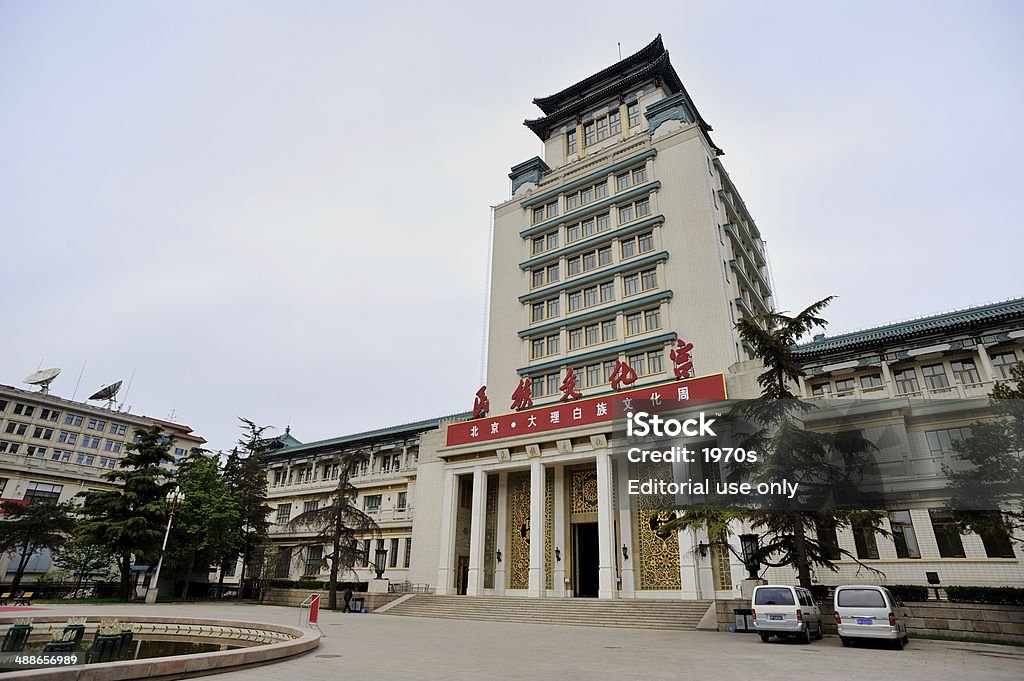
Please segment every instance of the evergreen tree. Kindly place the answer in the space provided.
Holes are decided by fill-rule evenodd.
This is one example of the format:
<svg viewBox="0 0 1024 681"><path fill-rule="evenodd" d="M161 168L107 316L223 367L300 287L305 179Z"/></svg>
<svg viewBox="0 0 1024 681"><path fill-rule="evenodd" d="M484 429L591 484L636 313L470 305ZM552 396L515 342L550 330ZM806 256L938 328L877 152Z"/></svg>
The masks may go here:
<svg viewBox="0 0 1024 681"><path fill-rule="evenodd" d="M756 431L741 437L740 447L759 453L759 461L746 469L752 482L774 482L783 478L799 484L801 498L790 507L781 507L777 500L727 510L699 507L684 510L664 528L706 528L713 543L727 550L731 521L744 520L764 538L757 557L759 562L773 567L794 566L801 586L810 589L814 565L837 571L834 561L844 556L859 562L858 556L818 535L817 529L856 527L886 535L883 511L851 508L860 498L858 486L871 462L875 446L856 432L818 433L807 430L800 419L816 406L799 400L790 387L805 374L793 353L797 341L816 327L827 327L827 321L819 315L833 298L828 296L794 316L775 311L740 320L736 326L742 340L749 344L765 368L757 380L762 389L760 398L738 402L734 411L741 421L757 424Z"/></svg>
<svg viewBox="0 0 1024 681"><path fill-rule="evenodd" d="M0 504L0 555L13 551L18 551L19 555L11 588L15 592L19 587L29 561L33 554L43 549L57 550L64 544L74 524L71 514L73 507L69 504L60 504L44 501L33 501L27 504L8 501Z"/></svg>
<svg viewBox="0 0 1024 681"><path fill-rule="evenodd" d="M987 540L1006 541L1000 538L1008 536L1017 542L1024 542L1024 362L1012 366L1010 380L998 382L991 393L990 404L994 418L972 423L970 437L955 443L961 465L946 469L951 497L950 506L962 532L973 531Z"/></svg>
<svg viewBox="0 0 1024 681"><path fill-rule="evenodd" d="M262 457L284 446L279 440L267 436L270 426L258 426L251 420L239 417L244 435L239 441L239 447L233 450L227 461L224 474L238 509L238 518L235 528L236 543L234 549L226 554L222 566L222 570L241 555L242 563L239 579L238 599L243 597L247 580L254 585L259 578L258 572L249 568L261 554L268 532L270 523L268 517L271 510L266 504L267 492L267 479Z"/></svg>
<svg viewBox="0 0 1024 681"><path fill-rule="evenodd" d="M288 524L291 530L311 530L316 533L313 538L299 545L306 548L329 545L331 552L322 559L330 568L328 608L337 609L337 588L339 573L353 571L356 561L362 557L358 544L359 539L379 535L379 527L372 517L362 511L356 503L357 490L350 481L351 476L360 462L369 458L367 452L348 451L339 455L339 477L335 487L316 496L317 508L303 512Z"/></svg>
<svg viewBox="0 0 1024 681"><path fill-rule="evenodd" d="M164 464L173 463L174 457L169 453L170 441L157 426L135 430L138 441L127 445L125 456L119 461L118 468L102 474L104 479L119 485L117 489L83 492L84 503L79 512L83 516L76 529L76 538L84 544L102 546L116 553L120 579L120 600L126 603L131 597L131 570L133 555L138 560L158 560L166 522L165 498L175 484Z"/></svg>

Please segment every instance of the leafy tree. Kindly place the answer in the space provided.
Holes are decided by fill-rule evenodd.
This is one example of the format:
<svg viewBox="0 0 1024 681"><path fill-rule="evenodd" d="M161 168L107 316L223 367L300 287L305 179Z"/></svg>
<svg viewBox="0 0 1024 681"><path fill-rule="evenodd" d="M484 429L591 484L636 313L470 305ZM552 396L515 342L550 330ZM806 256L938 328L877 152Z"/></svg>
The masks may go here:
<svg viewBox="0 0 1024 681"><path fill-rule="evenodd" d="M173 463L174 459L169 451L170 442L158 426L135 430L140 441L127 445L125 456L119 461L118 468L103 474L102 478L121 485L113 490L83 492L84 504L79 511L83 517L76 530L76 538L84 544L102 546L116 553L120 579L120 600L127 602L131 595L131 572L132 558L157 559L164 533L166 516L165 497L175 484L162 464Z"/></svg>
<svg viewBox="0 0 1024 681"><path fill-rule="evenodd" d="M284 446L278 439L266 436L271 426L259 426L249 419L240 418L244 435L239 441L239 447L233 450L227 460L224 473L238 508L238 519L234 529L236 540L234 547L223 556L221 573L241 555L242 565L239 577L238 598L243 598L247 577L248 566L261 552L269 530L268 515L271 509L266 505L267 491L266 471L261 457ZM249 578L251 582L259 579L257 570L255 578Z"/></svg>
<svg viewBox="0 0 1024 681"><path fill-rule="evenodd" d="M117 557L115 553L105 546L84 543L73 536L61 549L54 559L55 565L68 572L75 581L75 590L80 589L89 576L101 573L105 576L114 565Z"/></svg>
<svg viewBox="0 0 1024 681"><path fill-rule="evenodd" d="M20 554L11 588L12 592L18 589L31 556L41 549L57 550L64 544L75 523L70 514L73 508L71 504L60 504L43 501L34 501L26 504L8 501L0 504L0 554L18 550Z"/></svg>
<svg viewBox="0 0 1024 681"><path fill-rule="evenodd" d="M218 458L207 451L195 448L179 463L177 481L184 498L176 513L165 559L169 567L185 582L182 597L186 596L191 573L197 567L208 567L219 562L222 557L233 549L238 536L235 530L239 517L238 501L219 468Z"/></svg>
<svg viewBox="0 0 1024 681"><path fill-rule="evenodd" d="M353 571L356 562L362 555L358 547L358 539L379 534L379 527L372 517L362 511L356 503L357 491L350 481L351 476L360 462L369 458L367 452L348 451L339 456L339 480L333 489L322 492L315 497L318 508L301 513L288 524L291 530L311 530L315 532L314 538L299 545L306 548L318 546L330 545L330 553L322 559L330 567L328 608L336 610L338 577L342 570Z"/></svg>
<svg viewBox="0 0 1024 681"><path fill-rule="evenodd" d="M997 382L990 396L990 404L994 418L971 424L971 437L954 443L960 459L966 465L946 468L951 496L949 504L962 532L972 531L982 536L1008 535L1018 542L1024 541L1024 361L1012 367L1010 380Z"/></svg>
<svg viewBox="0 0 1024 681"><path fill-rule="evenodd" d="M857 499L856 488L871 460L874 445L856 433L816 433L805 429L800 417L816 407L798 400L790 387L805 374L793 353L797 341L816 327L827 327L827 321L819 314L834 299L827 296L794 316L775 311L740 320L736 326L742 340L749 344L766 369L757 378L762 390L760 398L738 402L735 412L740 418L760 426L755 432L740 436L742 448L759 452L759 462L750 468L752 482L770 482L784 478L799 483L802 500L785 509L774 500L768 505L726 510L699 507L684 510L664 528L707 528L713 544L726 548L732 521L743 520L763 536L757 559L768 566L794 566L801 586L811 588L813 565L836 571L835 560L843 556L860 562L854 554L817 536L817 527L845 528L855 524L887 535L882 523L885 515L882 511L849 509L849 501Z"/></svg>

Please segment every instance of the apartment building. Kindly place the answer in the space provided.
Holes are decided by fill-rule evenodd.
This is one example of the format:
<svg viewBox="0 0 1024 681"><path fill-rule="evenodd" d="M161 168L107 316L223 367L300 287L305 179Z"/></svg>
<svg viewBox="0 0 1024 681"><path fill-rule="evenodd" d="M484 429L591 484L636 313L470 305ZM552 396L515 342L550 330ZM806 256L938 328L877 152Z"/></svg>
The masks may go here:
<svg viewBox="0 0 1024 681"><path fill-rule="evenodd" d="M135 431L156 425L162 429L170 441L171 452L176 456L182 456L195 447L200 447L207 442L187 425L119 411L102 406L63 398L47 392L26 390L0 384L0 500L11 500L68 502L84 491L114 488L112 483L102 478L103 473L116 468L128 445L136 440ZM44 551L31 558L27 576L29 580L47 571L51 565L49 553ZM0 579L9 579L7 572L12 562L12 555L0 556Z"/></svg>

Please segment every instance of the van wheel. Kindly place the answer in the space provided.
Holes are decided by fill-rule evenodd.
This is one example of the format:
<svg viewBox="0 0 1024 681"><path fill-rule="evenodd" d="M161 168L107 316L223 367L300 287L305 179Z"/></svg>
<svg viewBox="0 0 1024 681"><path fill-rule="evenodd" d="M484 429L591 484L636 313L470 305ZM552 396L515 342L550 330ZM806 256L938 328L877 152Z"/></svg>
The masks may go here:
<svg viewBox="0 0 1024 681"><path fill-rule="evenodd" d="M770 635L765 633L760 633L759 635L762 642L764 643L768 643L770 638Z"/></svg>
<svg viewBox="0 0 1024 681"><path fill-rule="evenodd" d="M822 624L819 621L815 636L816 641L817 640L822 640L823 638Z"/></svg>
<svg viewBox="0 0 1024 681"><path fill-rule="evenodd" d="M811 631L808 624L807 624L803 633L801 640L802 643L809 644L812 642L812 636Z"/></svg>
<svg viewBox="0 0 1024 681"><path fill-rule="evenodd" d="M901 637L894 640L894 646L896 650L903 650L905 645L904 639Z"/></svg>
<svg viewBox="0 0 1024 681"><path fill-rule="evenodd" d="M853 642L849 637L840 637L843 647L851 647L853 646Z"/></svg>

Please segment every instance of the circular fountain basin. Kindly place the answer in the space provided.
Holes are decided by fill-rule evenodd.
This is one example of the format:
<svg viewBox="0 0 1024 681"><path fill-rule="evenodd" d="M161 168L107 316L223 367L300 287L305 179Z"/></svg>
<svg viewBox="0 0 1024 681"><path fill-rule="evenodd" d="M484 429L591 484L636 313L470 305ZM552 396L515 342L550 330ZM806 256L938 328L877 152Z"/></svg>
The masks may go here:
<svg viewBox="0 0 1024 681"><path fill-rule="evenodd" d="M86 617L86 634L77 652L80 659L85 657L101 620L117 619L122 624L131 625L136 646L131 653L139 658L3 672L3 681L125 681L133 679L160 679L214 673L247 666L268 664L308 652L319 645L320 633L314 630L273 624L217 619L146 616L133 613L121 615L105 614L101 617ZM32 618L32 631L24 651L26 655L38 654L54 632L63 631L68 616L41 616ZM14 617L0 617L0 626L4 630L14 623Z"/></svg>

